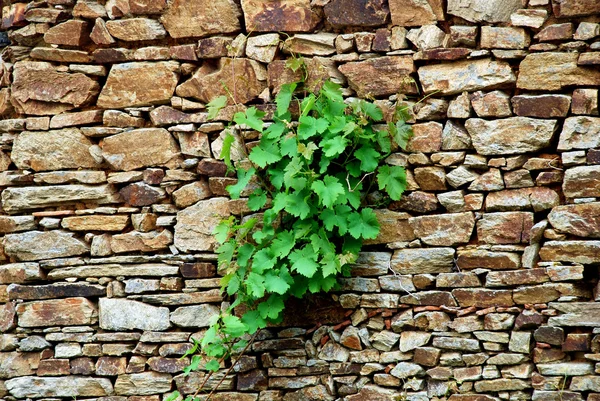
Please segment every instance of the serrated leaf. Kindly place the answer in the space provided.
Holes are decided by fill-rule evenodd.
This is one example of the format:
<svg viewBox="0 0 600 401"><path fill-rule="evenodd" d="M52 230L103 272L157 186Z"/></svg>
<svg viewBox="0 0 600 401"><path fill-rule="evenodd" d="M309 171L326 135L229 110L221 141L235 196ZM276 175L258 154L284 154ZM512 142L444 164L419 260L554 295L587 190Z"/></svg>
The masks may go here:
<svg viewBox="0 0 600 401"><path fill-rule="evenodd" d="M265 113L259 110L254 107L250 107L245 112L239 112L235 114L233 119L237 124L241 124L246 125L255 130L262 133L263 129L263 123L262 119L265 115Z"/></svg>
<svg viewBox="0 0 600 401"><path fill-rule="evenodd" d="M257 308L262 318L267 319L276 319L280 314L283 310L285 306L283 301L281 297L277 295L271 295L267 300L259 304Z"/></svg>
<svg viewBox="0 0 600 401"><path fill-rule="evenodd" d="M261 189L260 188L256 190L251 194L250 195L247 203L250 210L253 211L257 211L261 209L266 204L267 200L267 196L265 192Z"/></svg>
<svg viewBox="0 0 600 401"><path fill-rule="evenodd" d="M313 252L312 247L306 246L301 250L296 250L291 253L289 257L290 261L292 262L291 266L291 270L296 272L310 279L316 272L320 265L316 261L316 254Z"/></svg>
<svg viewBox="0 0 600 401"><path fill-rule="evenodd" d="M240 337L244 335L247 331L247 326L243 323L241 321L237 316L230 315L226 315L222 317L223 325L224 323L223 331L224 333L233 337Z"/></svg>
<svg viewBox="0 0 600 401"><path fill-rule="evenodd" d="M164 401L175 401L180 395L179 391L176 390L168 396L164 398Z"/></svg>
<svg viewBox="0 0 600 401"><path fill-rule="evenodd" d="M256 170L253 168L246 170L242 169L238 169L237 174L238 172L238 180L236 184L230 185L225 188L229 192L231 199L240 199L241 193L246 187L254 175Z"/></svg>
<svg viewBox="0 0 600 401"><path fill-rule="evenodd" d="M230 275L227 285L226 290L227 294L231 296L238 292L241 283L237 274L234 273ZM224 277L222 281L224 281L226 277Z"/></svg>
<svg viewBox="0 0 600 401"><path fill-rule="evenodd" d="M223 143L221 151L219 157L224 160L228 170L233 170L234 168L231 162L231 147L235 141L235 137L229 130L223 139Z"/></svg>
<svg viewBox="0 0 600 401"><path fill-rule="evenodd" d="M311 210L309 205L307 204L306 199L309 197L305 191L298 191L287 195L287 200L288 202L285 208L285 211L294 216L304 219L309 215Z"/></svg>
<svg viewBox="0 0 600 401"><path fill-rule="evenodd" d="M312 110L314 105L315 105L316 100L316 96L315 98L314 94L310 94L310 95L304 98L301 104L301 117L306 115Z"/></svg>
<svg viewBox="0 0 600 401"><path fill-rule="evenodd" d="M266 274L265 279L265 284L266 290L272 293L276 293L282 295L286 293L290 286L286 281L274 272L271 271Z"/></svg>
<svg viewBox="0 0 600 401"><path fill-rule="evenodd" d="M367 173L372 172L378 167L379 163L380 153L376 151L373 147L367 146L363 146L355 151L354 156L361 162L360 167L362 171Z"/></svg>
<svg viewBox="0 0 600 401"><path fill-rule="evenodd" d="M412 127L406 123L402 119L395 124L391 123L387 124L389 128L393 138L397 145L403 149L406 149L408 142L413 134Z"/></svg>
<svg viewBox="0 0 600 401"><path fill-rule="evenodd" d="M287 256L295 245L296 244L296 240L293 233L287 230L278 232L270 247L275 257L283 258Z"/></svg>
<svg viewBox="0 0 600 401"><path fill-rule="evenodd" d="M216 240L221 244L225 242L229 236L230 232L231 225L233 224L233 215L227 219L222 219L213 231L213 235L214 235Z"/></svg>
<svg viewBox="0 0 600 401"><path fill-rule="evenodd" d="M241 319L244 324L248 327L248 332L251 336L258 330L266 327L266 321L262 317L258 311L253 310L245 312Z"/></svg>
<svg viewBox="0 0 600 401"><path fill-rule="evenodd" d="M337 156L343 153L350 142L345 137L341 136L337 136L332 138L322 140L320 144L324 151L324 155L329 158Z"/></svg>
<svg viewBox="0 0 600 401"><path fill-rule="evenodd" d="M246 267L255 250L255 246L249 243L247 243L238 248L237 262L240 267Z"/></svg>
<svg viewBox="0 0 600 401"><path fill-rule="evenodd" d="M371 118L372 120L377 122L382 120L383 118L383 114L380 108L376 105L370 102L361 99L359 105L360 103L360 108L364 114L365 114Z"/></svg>
<svg viewBox="0 0 600 401"><path fill-rule="evenodd" d="M379 190L385 190L389 195L392 200L399 200L402 194L406 189L407 185L407 181L406 173L403 167L397 166L389 166L385 165L380 167L377 176Z"/></svg>
<svg viewBox="0 0 600 401"><path fill-rule="evenodd" d="M310 116L301 116L299 119L299 125L297 131L298 137L303 140L308 139L313 136L317 133L316 119Z"/></svg>
<svg viewBox="0 0 600 401"><path fill-rule="evenodd" d="M256 272L251 272L246 279L245 282L247 288L247 292L253 297L257 299L262 298L265 292L264 277L263 275L255 273Z"/></svg>
<svg viewBox="0 0 600 401"><path fill-rule="evenodd" d="M365 239L375 239L379 233L380 227L376 215L372 209L368 208L364 208L359 212L361 213L356 212L349 214L349 234L356 239L362 238Z"/></svg>
<svg viewBox="0 0 600 401"><path fill-rule="evenodd" d="M311 185L311 189L317 194L322 205L326 208L331 208L335 203L339 196L345 193L344 187L337 178L328 175L324 177L323 181L318 180Z"/></svg>
<svg viewBox="0 0 600 401"><path fill-rule="evenodd" d="M273 268L275 263L275 257L271 252L270 248L263 248L255 253L252 262L252 271L258 274L263 274L265 271Z"/></svg>
<svg viewBox="0 0 600 401"><path fill-rule="evenodd" d="M214 359L205 364L205 369L209 371L216 372L220 369L220 365L218 361Z"/></svg>
<svg viewBox="0 0 600 401"><path fill-rule="evenodd" d="M263 133L263 137L273 140L278 140L284 132L285 132L286 128L285 124L282 122L277 122L270 125L269 126Z"/></svg>
<svg viewBox="0 0 600 401"><path fill-rule="evenodd" d="M235 242L231 240L230 241L223 243L216 251L218 255L218 262L219 266L225 265L227 266L231 264L235 250Z"/></svg>
<svg viewBox="0 0 600 401"><path fill-rule="evenodd" d="M277 106L277 115L281 115L285 114L288 110L293 94L298 84L294 82L295 83L290 83L282 85L279 92L275 98L275 102Z"/></svg>
<svg viewBox="0 0 600 401"><path fill-rule="evenodd" d="M226 106L227 104L227 97L225 96L220 96L211 100L206 106L208 110L207 120L211 120L215 119L220 110Z"/></svg>
<svg viewBox="0 0 600 401"><path fill-rule="evenodd" d="M312 158L314 151L318 149L318 148L314 142L310 142L306 144L302 143L298 143L298 151L305 159L310 160Z"/></svg>
<svg viewBox="0 0 600 401"><path fill-rule="evenodd" d="M261 141L261 143L253 148L248 158L255 164L262 168L264 168L268 165L278 162L282 157L280 151L279 145L274 141Z"/></svg>
<svg viewBox="0 0 600 401"><path fill-rule="evenodd" d="M347 219L347 215L350 213L351 209L348 205L338 205L335 210L327 209L322 211L320 217L324 223L325 227L328 231L333 231L334 227L337 227L340 235L346 235L348 228Z"/></svg>
<svg viewBox="0 0 600 401"><path fill-rule="evenodd" d="M341 88L341 86L331 81L327 80L323 85L320 93L330 100L334 102L343 102L343 98Z"/></svg>
<svg viewBox="0 0 600 401"><path fill-rule="evenodd" d="M301 57L293 57L289 59L286 60L285 66L290 69L294 72L298 71L299 69L303 67L304 63L304 58L300 56Z"/></svg>

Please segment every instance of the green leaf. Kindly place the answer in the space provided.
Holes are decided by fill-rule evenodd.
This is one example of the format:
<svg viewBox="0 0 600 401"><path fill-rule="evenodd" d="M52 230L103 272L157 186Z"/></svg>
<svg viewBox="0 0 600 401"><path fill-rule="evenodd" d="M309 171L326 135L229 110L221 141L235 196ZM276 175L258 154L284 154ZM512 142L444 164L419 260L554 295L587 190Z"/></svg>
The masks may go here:
<svg viewBox="0 0 600 401"><path fill-rule="evenodd" d="M277 122L270 125L269 126L263 133L263 137L273 140L279 140L282 134L285 132L286 128L285 124L282 122Z"/></svg>
<svg viewBox="0 0 600 401"><path fill-rule="evenodd" d="M327 175L323 181L316 181L311 185L311 189L317 194L322 205L326 208L331 208L335 203L339 196L345 193L344 187L337 178Z"/></svg>
<svg viewBox="0 0 600 401"><path fill-rule="evenodd" d="M246 187L250 181L253 177L256 171L253 167L248 170L240 169L237 170L238 176L238 180L236 184L230 185L225 188L229 192L231 199L240 199L241 193Z"/></svg>
<svg viewBox="0 0 600 401"><path fill-rule="evenodd" d="M282 158L279 147L275 141L265 142L264 144L262 140L261 143L253 148L249 156L250 160L257 165L262 168L264 168L268 165L278 162Z"/></svg>
<svg viewBox="0 0 600 401"><path fill-rule="evenodd" d="M341 268L341 264L335 254L329 253L323 257L321 261L322 267L322 271L323 277L333 276L338 274Z"/></svg>
<svg viewBox="0 0 600 401"><path fill-rule="evenodd" d="M283 310L285 306L283 301L281 297L276 295L271 295L266 301L259 304L257 308L262 318L267 319L276 319Z"/></svg>
<svg viewBox="0 0 600 401"><path fill-rule="evenodd" d="M341 88L341 86L328 80L323 85L320 93L330 100L334 102L339 102L343 103L343 98Z"/></svg>
<svg viewBox="0 0 600 401"><path fill-rule="evenodd" d="M211 120L215 119L220 110L226 106L227 104L227 97L223 95L215 98L210 101L206 106L208 110L207 120Z"/></svg>
<svg viewBox="0 0 600 401"><path fill-rule="evenodd" d="M324 155L327 157L334 157L339 155L343 153L348 145L349 141L345 137L341 136L337 136L332 138L322 140L320 144L324 151Z"/></svg>
<svg viewBox="0 0 600 401"><path fill-rule="evenodd" d="M190 365L184 368L184 375L188 375L193 371L198 371L201 360L201 358L199 355L196 355L192 356Z"/></svg>
<svg viewBox="0 0 600 401"><path fill-rule="evenodd" d="M389 122L388 127L393 138L397 145L401 147L402 149L406 149L408 142L413 134L412 127L407 124L403 120L399 120L396 124L390 123Z"/></svg>
<svg viewBox="0 0 600 401"><path fill-rule="evenodd" d="M241 319L244 324L248 327L248 334L252 335L258 330L266 327L266 321L262 317L259 312L255 310L251 310L244 313Z"/></svg>
<svg viewBox="0 0 600 401"><path fill-rule="evenodd" d="M287 256L295 245L296 244L296 240L293 233L286 230L278 232L270 247L275 257L283 258Z"/></svg>
<svg viewBox="0 0 600 401"><path fill-rule="evenodd" d="M233 274L226 276L221 280L225 282L226 278L229 278L227 285L226 291L228 295L232 296L233 295L239 290L241 282L237 274L233 273Z"/></svg>
<svg viewBox="0 0 600 401"><path fill-rule="evenodd" d="M303 140L308 139L313 136L317 133L316 119L310 116L301 116L299 119L299 125L297 131L298 137Z"/></svg>
<svg viewBox="0 0 600 401"><path fill-rule="evenodd" d="M255 250L255 246L249 243L247 243L238 248L237 262L240 267L246 267Z"/></svg>
<svg viewBox="0 0 600 401"><path fill-rule="evenodd" d="M216 372L220 369L220 365L218 361L214 359L210 361L205 365L205 369L211 371Z"/></svg>
<svg viewBox="0 0 600 401"><path fill-rule="evenodd" d="M242 124L246 125L255 130L262 133L263 129L263 123L262 119L265 115L265 113L259 110L254 107L249 107L245 113L239 112L234 115L234 121L238 124Z"/></svg>
<svg viewBox="0 0 600 401"><path fill-rule="evenodd" d="M284 183L284 173L283 169L276 166L275 168L269 168L267 171L269 175L270 181L274 188L278 190L280 190L282 187Z"/></svg>
<svg viewBox="0 0 600 401"><path fill-rule="evenodd" d="M332 121L329 127L329 132L333 133L334 134L343 131L347 123L346 118L343 116L335 116L332 120Z"/></svg>
<svg viewBox="0 0 600 401"><path fill-rule="evenodd" d="M327 230L333 231L334 227L337 227L340 235L345 235L348 230L348 217L352 209L346 205L336 205L335 210L327 209L322 211L320 216Z"/></svg>
<svg viewBox="0 0 600 401"><path fill-rule="evenodd" d="M245 282L249 295L257 299L264 297L265 289L264 280L264 276L261 275L254 272L251 272L248 276Z"/></svg>
<svg viewBox="0 0 600 401"><path fill-rule="evenodd" d="M216 251L218 255L218 262L219 266L231 264L235 250L236 246L235 241L231 240L230 241L223 243Z"/></svg>
<svg viewBox="0 0 600 401"><path fill-rule="evenodd" d="M399 200L402 194L406 190L407 184L406 178L406 173L403 167L397 166L391 166L384 165L379 168L377 178L379 190L385 190L389 195L392 200Z"/></svg>
<svg viewBox="0 0 600 401"><path fill-rule="evenodd" d="M277 106L277 115L281 115L285 114L288 110L293 94L298 84L294 82L295 83L290 83L282 85L279 92L276 97L275 102Z"/></svg>
<svg viewBox="0 0 600 401"><path fill-rule="evenodd" d="M271 271L265 276L265 284L266 290L272 293L276 293L282 295L286 293L290 286L285 280L278 275Z"/></svg>
<svg viewBox="0 0 600 401"><path fill-rule="evenodd" d="M368 208L363 208L360 213L354 212L349 215L349 232L354 238L375 239L379 233L380 227L376 215L372 209Z"/></svg>
<svg viewBox="0 0 600 401"><path fill-rule="evenodd" d="M266 204L267 200L267 196L265 192L260 188L256 190L251 194L250 195L248 201L248 206L251 211L257 211L261 209Z"/></svg>
<svg viewBox="0 0 600 401"><path fill-rule="evenodd" d="M228 218L221 220L218 224L213 231L213 234L218 242L222 244L226 241L230 234L231 224L232 226L234 217L232 216Z"/></svg>
<svg viewBox="0 0 600 401"><path fill-rule="evenodd" d="M312 110L314 105L315 105L316 99L317 98L313 95L315 94L310 94L309 96L304 98L301 104L301 117L306 115Z"/></svg>
<svg viewBox="0 0 600 401"><path fill-rule="evenodd" d="M233 170L234 168L231 162L231 148L234 142L235 142L235 138L231 132L228 131L223 139L223 143L221 152L219 157L224 160L228 170Z"/></svg>
<svg viewBox="0 0 600 401"><path fill-rule="evenodd" d="M229 315L225 315L222 319L224 326L223 331L224 333L233 337L240 337L244 335L247 331L247 326L241 322L241 321L237 316Z"/></svg>
<svg viewBox="0 0 600 401"><path fill-rule="evenodd" d="M285 208L285 211L294 216L304 219L309 215L311 210L309 205L307 204L306 200L308 197L305 191L298 191L300 192L295 192L287 196L288 203Z"/></svg>
<svg viewBox="0 0 600 401"><path fill-rule="evenodd" d="M383 114L380 108L376 105L370 102L361 99L359 104L361 109L363 113L370 117L372 120L377 122L382 120L383 118Z"/></svg>
<svg viewBox="0 0 600 401"><path fill-rule="evenodd" d="M380 153L378 152L370 146L363 146L354 152L354 156L361 161L360 169L365 172L372 172L378 167L379 163Z"/></svg>
<svg viewBox="0 0 600 401"><path fill-rule="evenodd" d="M316 255L310 246L306 246L301 250L296 250L291 253L289 257L290 261L292 261L291 270L296 272L310 279L316 272L320 265L316 261Z"/></svg>
<svg viewBox="0 0 600 401"><path fill-rule="evenodd" d="M272 254L270 248L263 248L255 253L253 259L252 267L252 271L256 273L261 274L265 271L273 268L275 263L275 258Z"/></svg>

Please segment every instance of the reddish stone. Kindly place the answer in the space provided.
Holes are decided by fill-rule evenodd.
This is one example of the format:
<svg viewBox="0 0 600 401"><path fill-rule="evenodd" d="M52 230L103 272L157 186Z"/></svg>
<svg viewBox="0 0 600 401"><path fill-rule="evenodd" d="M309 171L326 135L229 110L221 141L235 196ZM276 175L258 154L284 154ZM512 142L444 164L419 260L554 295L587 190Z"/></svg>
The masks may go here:
<svg viewBox="0 0 600 401"><path fill-rule="evenodd" d="M25 17L25 12L27 3L15 3L4 9L2 13L2 20L1 29L6 30L10 28L23 26L27 24Z"/></svg>
<svg viewBox="0 0 600 401"><path fill-rule="evenodd" d="M252 371L241 373L237 375L237 391L258 391L267 390L268 386L268 376L264 370L252 370Z"/></svg>
<svg viewBox="0 0 600 401"><path fill-rule="evenodd" d="M432 49L420 51L416 56L420 60L457 60L465 58L471 53L472 49L466 48L449 48L447 49L441 48L437 49Z"/></svg>
<svg viewBox="0 0 600 401"><path fill-rule="evenodd" d="M71 367L70 372L73 375L82 375L87 376L93 374L95 370L95 366L93 360L88 357L83 357L79 358L71 359L70 363Z"/></svg>
<svg viewBox="0 0 600 401"><path fill-rule="evenodd" d="M16 318L15 302L8 302L0 306L0 333L9 331L16 327Z"/></svg>
<svg viewBox="0 0 600 401"><path fill-rule="evenodd" d="M383 25L388 20L389 12L388 2L383 0L331 0L324 8L325 15L329 23L335 27L353 26L368 27Z"/></svg>
<svg viewBox="0 0 600 401"><path fill-rule="evenodd" d="M571 100L569 96L563 95L558 95L548 94L546 95L522 95L514 96L511 100L515 114L519 116L545 118L566 117L569 111Z"/></svg>
<svg viewBox="0 0 600 401"><path fill-rule="evenodd" d="M115 376L120 375L125 373L127 364L127 357L100 357L96 363L96 374L100 376Z"/></svg>
<svg viewBox="0 0 600 401"><path fill-rule="evenodd" d="M124 202L131 206L146 206L154 204L165 197L164 192L158 188L155 188L144 183L133 183L121 189L119 192L124 200Z"/></svg>
<svg viewBox="0 0 600 401"><path fill-rule="evenodd" d="M574 352L578 351L582 352L589 351L591 346L591 334L587 333L569 333L562 345L562 351L569 352Z"/></svg>
<svg viewBox="0 0 600 401"><path fill-rule="evenodd" d="M184 368L189 365L189 358L174 358L156 357L152 357L147 360L147 363L151 370L158 372L169 373L175 373L182 372Z"/></svg>
<svg viewBox="0 0 600 401"><path fill-rule="evenodd" d="M308 32L312 31L320 20L317 14L311 10L310 0L242 0L242 7L244 15L246 28L248 31L261 32Z"/></svg>
<svg viewBox="0 0 600 401"><path fill-rule="evenodd" d="M214 277L216 273L216 269L214 265L210 263L204 263L200 262L198 263L185 263L180 267L180 271L181 275L185 278L209 278Z"/></svg>
<svg viewBox="0 0 600 401"><path fill-rule="evenodd" d="M415 191L407 194L404 194L400 200L392 202L389 207L392 210L403 210L421 213L428 213L434 211L438 208L438 202L435 194L419 191Z"/></svg>
<svg viewBox="0 0 600 401"><path fill-rule="evenodd" d="M70 364L68 359L47 359L45 360L41 360L38 367L37 374L39 376L55 376L70 375Z"/></svg>

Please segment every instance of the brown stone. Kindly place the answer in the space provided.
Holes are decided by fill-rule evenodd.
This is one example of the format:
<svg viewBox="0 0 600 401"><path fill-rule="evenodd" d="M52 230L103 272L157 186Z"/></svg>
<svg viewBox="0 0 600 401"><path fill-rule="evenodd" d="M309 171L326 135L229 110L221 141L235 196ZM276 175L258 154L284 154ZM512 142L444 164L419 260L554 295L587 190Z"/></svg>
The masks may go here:
<svg viewBox="0 0 600 401"><path fill-rule="evenodd" d="M559 90L567 86L595 86L600 85L600 70L588 67L582 67L577 65L578 53L561 53L550 52L546 53L539 53L529 54L521 63L519 67L519 74L516 86L520 89L552 91L550 90Z"/></svg>
<svg viewBox="0 0 600 401"><path fill-rule="evenodd" d="M242 0L242 7L244 15L246 28L250 31L259 32L311 32L319 21L318 15L311 10L311 5L309 0Z"/></svg>
<svg viewBox="0 0 600 401"><path fill-rule="evenodd" d="M62 220L61 225L62 227L72 231L122 231L127 225L129 221L129 217L125 215L117 215L113 216L107 215L92 215L90 216L81 216L67 217Z"/></svg>
<svg viewBox="0 0 600 401"><path fill-rule="evenodd" d="M428 245L437 246L454 246L461 243L468 243L472 234L475 223L475 219L472 213L458 213L454 214L446 214L431 216L422 216L409 219L409 222L414 231L415 235L423 242Z"/></svg>
<svg viewBox="0 0 600 401"><path fill-rule="evenodd" d="M387 2L380 0L332 0L324 7L325 15L329 23L335 27L353 26L370 27L379 26L385 24L390 13Z"/></svg>
<svg viewBox="0 0 600 401"><path fill-rule="evenodd" d="M96 374L100 376L115 376L120 375L125 373L127 365L127 357L108 357L104 356L99 358L95 365Z"/></svg>
<svg viewBox="0 0 600 401"><path fill-rule="evenodd" d="M160 20L172 38L201 37L215 34L232 33L240 31L240 22L239 24L240 10L233 0L175 0L169 3L169 7Z"/></svg>
<svg viewBox="0 0 600 401"><path fill-rule="evenodd" d="M218 36L214 37L204 38L198 41L197 51L197 55L200 59L211 58L218 58L225 57L229 54L228 46L229 48L232 44L233 39L229 37L223 37Z"/></svg>
<svg viewBox="0 0 600 401"><path fill-rule="evenodd" d="M67 128L69 129L46 131L23 131L16 139L14 143L11 156L13 161L18 168L39 171L84 168L97 168L101 165L94 159L89 150L93 143L76 128Z"/></svg>
<svg viewBox="0 0 600 401"><path fill-rule="evenodd" d="M477 222L477 234L479 241L492 244L512 244L525 243L529 242L529 232L534 222L533 213L523 212L500 212L498 213L488 213L484 214L482 219Z"/></svg>
<svg viewBox="0 0 600 401"><path fill-rule="evenodd" d="M18 352L2 352L0 355L0 378L5 379L21 376L33 375L39 364L41 356L39 352L28 352L24 353Z"/></svg>
<svg viewBox="0 0 600 401"><path fill-rule="evenodd" d="M413 130L413 134L407 145L406 150L410 152L416 152L431 153L440 151L442 144L442 136L443 126L437 122L426 122L428 123L415 124L412 126Z"/></svg>
<svg viewBox="0 0 600 401"><path fill-rule="evenodd" d="M545 268L535 268L533 269L529 269L513 271L493 272L488 273L486 277L486 287L497 287L523 285L538 284L544 283L550 281Z"/></svg>
<svg viewBox="0 0 600 401"><path fill-rule="evenodd" d="M43 62L27 62L23 61L15 64L13 72L13 83L11 89L11 101L14 107L21 113L36 115L53 115L82 106L90 102L98 94L99 86L97 82L83 74L79 73L72 74L58 71L51 64Z"/></svg>
<svg viewBox="0 0 600 401"><path fill-rule="evenodd" d="M65 113L53 116L50 122L50 128L60 128L76 126L83 125L87 125L95 123L102 123L102 114L103 114L101 110L88 110L88 111L69 113Z"/></svg>
<svg viewBox="0 0 600 401"><path fill-rule="evenodd" d="M216 269L214 265L210 263L184 263L180 269L181 275L186 278L209 278L214 277L216 273Z"/></svg>
<svg viewBox="0 0 600 401"><path fill-rule="evenodd" d="M385 96L398 93L416 94L417 87L409 74L416 72L412 57L408 56L385 56L364 61L347 63L339 67L339 71L346 76L351 88L356 91L359 97L378 96Z"/></svg>
<svg viewBox="0 0 600 401"><path fill-rule="evenodd" d="M97 18L93 28L90 35L90 39L97 45L110 45L116 42L114 38L110 34L106 26L106 22L101 18ZM112 49L107 49L105 50L109 51Z"/></svg>
<svg viewBox="0 0 600 401"><path fill-rule="evenodd" d="M3 30L8 29L14 27L18 27L22 26L27 25L25 18L25 14L27 3L13 3L9 6L5 7L2 11L2 22L1 27Z"/></svg>
<svg viewBox="0 0 600 401"><path fill-rule="evenodd" d="M38 263L32 263L19 263L5 264L0 266L0 284L25 283L31 281L41 280L45 278L45 274L40 268Z"/></svg>
<svg viewBox="0 0 600 401"><path fill-rule="evenodd" d="M32 8L27 11L25 15L25 19L30 22L44 23L48 23L55 24L60 21L68 18L69 14L65 10L61 10L52 8Z"/></svg>
<svg viewBox="0 0 600 401"><path fill-rule="evenodd" d="M184 368L189 365L189 358L174 358L156 357L148 358L147 363L151 370L156 372L171 373L175 373L182 372Z"/></svg>
<svg viewBox="0 0 600 401"><path fill-rule="evenodd" d="M553 0L552 3L554 15L561 18L579 16L600 13L600 4L594 0L564 0L560 1L556 0Z"/></svg>
<svg viewBox="0 0 600 401"><path fill-rule="evenodd" d="M175 140L167 130L160 128L143 128L124 132L104 139L102 146L102 155L109 165L115 170L129 171L144 167L167 165L174 162L179 155L179 149Z"/></svg>
<svg viewBox="0 0 600 401"><path fill-rule="evenodd" d="M471 269L482 268L494 270L502 270L517 269L521 267L521 259L519 255L515 253L505 252L496 252L483 249L474 249L472 250L461 250L458 252L457 265L460 269Z"/></svg>
<svg viewBox="0 0 600 401"><path fill-rule="evenodd" d="M106 21L106 27L111 36L124 41L141 41L156 40L164 38L166 36L166 32L162 25L156 20L145 18L131 18L127 19Z"/></svg>
<svg viewBox="0 0 600 401"><path fill-rule="evenodd" d="M585 237L600 238L600 203L595 202L591 203L558 206L552 209L548 217L550 222L554 228L561 232L571 234L580 237Z"/></svg>
<svg viewBox="0 0 600 401"><path fill-rule="evenodd" d="M16 306L15 302L7 302L0 305L0 333L10 331L16 327L16 311L15 306Z"/></svg>
<svg viewBox="0 0 600 401"><path fill-rule="evenodd" d="M461 307L467 307L474 306L481 308L504 306L512 306L514 303L512 297L512 291L508 290L473 289L453 289L452 294Z"/></svg>
<svg viewBox="0 0 600 401"><path fill-rule="evenodd" d="M79 397L102 397L113 394L113 387L111 383L108 379L75 376L59 377L41 377L29 376L27 377L21 377L9 380L5 383L7 388L12 395L17 398L67 398L72 397L74 393Z"/></svg>
<svg viewBox="0 0 600 401"><path fill-rule="evenodd" d="M266 70L261 64L253 60L243 58L239 59L223 58L219 60L217 68L212 67L206 64L199 68L189 80L178 86L176 92L178 96L187 97L191 97L207 103L218 96L224 95L228 97L228 102L233 105L233 100L229 98L229 94L233 94L237 103L246 103L256 98L266 87Z"/></svg>
<svg viewBox="0 0 600 401"><path fill-rule="evenodd" d="M70 20L50 28L44 35L44 40L46 43L53 44L71 46L80 46L84 44L87 39L88 32L87 29L87 22L79 20Z"/></svg>
<svg viewBox="0 0 600 401"><path fill-rule="evenodd" d="M134 252L150 252L167 248L172 243L173 239L171 232L167 230L159 231L154 231L143 233L133 231L123 234L114 235L111 239L111 248L114 253Z"/></svg>
<svg viewBox="0 0 600 401"><path fill-rule="evenodd" d="M38 367L37 372L37 376L61 376L70 374L70 364L68 359L48 359L46 360L41 360Z"/></svg>
<svg viewBox="0 0 600 401"><path fill-rule="evenodd" d="M139 183L130 184L120 190L119 193L126 204L136 207L137 206L148 206L158 202L166 197L166 193L162 188L151 186L145 183Z"/></svg>
<svg viewBox="0 0 600 401"><path fill-rule="evenodd" d="M21 327L39 327L58 326L87 325L96 323L98 314L95 305L85 298L65 298L67 299L40 301L19 304L17 307L18 320Z"/></svg>
<svg viewBox="0 0 600 401"><path fill-rule="evenodd" d="M539 252L540 258L544 261L560 261L586 264L599 263L600 261L600 241L546 241Z"/></svg>
<svg viewBox="0 0 600 401"><path fill-rule="evenodd" d="M600 166L594 165L596 166L579 166L568 169L565 173L563 185L563 191L565 196L570 198L583 197L596 197L600 196Z"/></svg>
<svg viewBox="0 0 600 401"><path fill-rule="evenodd" d="M136 62L113 65L97 102L98 106L104 108L119 108L137 106L144 106L169 102L174 92L178 79L177 73L178 65L173 62Z"/></svg>
<svg viewBox="0 0 600 401"><path fill-rule="evenodd" d="M94 373L95 369L94 363L92 359L87 357L82 357L80 358L75 358L70 361L70 374L75 375L91 376Z"/></svg>
<svg viewBox="0 0 600 401"><path fill-rule="evenodd" d="M129 4L130 12L135 15L145 15L162 14L167 8L167 0L129 0Z"/></svg>
<svg viewBox="0 0 600 401"><path fill-rule="evenodd" d="M230 212L229 207L229 200L226 198L213 198L209 200L203 200L179 212L177 218L177 224L175 227L175 246L182 251L193 250L200 251L213 250L216 243L212 233L215 226L219 223L222 218L229 216Z"/></svg>
<svg viewBox="0 0 600 401"><path fill-rule="evenodd" d="M440 0L428 0L424 1L412 0L391 0L389 6L390 8L392 24L402 26L417 26L433 24L444 20L444 3Z"/></svg>
<svg viewBox="0 0 600 401"><path fill-rule="evenodd" d="M519 116L544 118L567 117L571 103L571 99L568 95L548 94L542 95L522 95L514 96L511 100L514 112Z"/></svg>

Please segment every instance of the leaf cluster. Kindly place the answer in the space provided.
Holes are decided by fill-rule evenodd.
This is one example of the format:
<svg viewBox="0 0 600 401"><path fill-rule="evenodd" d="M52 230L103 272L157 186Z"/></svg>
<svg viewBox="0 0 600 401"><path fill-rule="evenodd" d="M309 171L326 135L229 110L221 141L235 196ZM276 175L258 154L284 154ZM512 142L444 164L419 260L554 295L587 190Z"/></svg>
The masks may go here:
<svg viewBox="0 0 600 401"><path fill-rule="evenodd" d="M220 245L217 250L219 269L223 272L222 291L234 300L228 309L215 316L203 338L189 354L201 350L203 358L195 354L189 371L202 368L214 371L219 370L220 362L246 346L249 337L269 324L282 322L286 299L290 297L300 298L309 293L327 292L337 287L339 277L349 274L349 265L356 260L365 240L376 239L380 230L376 212L369 203L369 194L378 191L388 194L386 199L399 200L406 187L406 173L402 167L388 165L383 162L396 148L405 146L412 131L400 112L394 121L385 125L382 110L374 103L364 100L344 101L340 86L326 80L319 93L297 98L299 83L283 85L276 99L276 110L270 124L265 123L265 113L253 107L234 115L234 123L259 132L261 138L251 149L245 162L232 166L230 158L231 137L225 139L222 157L237 173L237 183L226 188L233 200L251 191L246 201L251 214L242 218L231 217L222 221L214 232ZM226 103L217 99L208 105L212 116ZM233 313L236 308L245 310L241 315ZM294 116L291 110L300 110Z"/></svg>

